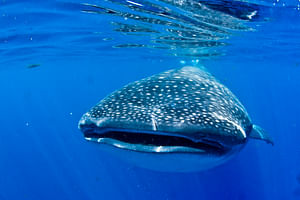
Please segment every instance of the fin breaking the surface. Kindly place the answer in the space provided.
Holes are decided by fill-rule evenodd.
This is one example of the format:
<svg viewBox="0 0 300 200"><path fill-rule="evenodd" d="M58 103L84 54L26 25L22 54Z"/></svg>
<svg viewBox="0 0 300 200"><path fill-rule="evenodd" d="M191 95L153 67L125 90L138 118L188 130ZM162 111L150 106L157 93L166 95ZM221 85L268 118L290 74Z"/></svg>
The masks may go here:
<svg viewBox="0 0 300 200"><path fill-rule="evenodd" d="M266 142L271 144L274 145L274 144L273 140L265 130L260 127L256 125L252 125L252 130L249 135L249 138L257 139L266 141Z"/></svg>

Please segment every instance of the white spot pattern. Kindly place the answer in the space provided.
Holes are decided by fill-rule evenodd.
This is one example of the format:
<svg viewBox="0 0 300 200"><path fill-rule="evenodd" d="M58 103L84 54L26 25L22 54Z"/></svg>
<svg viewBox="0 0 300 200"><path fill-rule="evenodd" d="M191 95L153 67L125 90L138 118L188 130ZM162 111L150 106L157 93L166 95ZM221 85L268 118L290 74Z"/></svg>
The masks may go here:
<svg viewBox="0 0 300 200"><path fill-rule="evenodd" d="M196 140L203 137L223 140L222 143L239 143L246 138L246 134L251 124L249 117L245 109L239 101L230 90L220 83L209 73L199 68L193 67L183 67L183 68L172 70L131 83L113 93L101 101L87 113L83 116L80 122L82 125L88 120L96 122L97 127L101 128L110 127L140 130L145 130L176 133Z"/></svg>

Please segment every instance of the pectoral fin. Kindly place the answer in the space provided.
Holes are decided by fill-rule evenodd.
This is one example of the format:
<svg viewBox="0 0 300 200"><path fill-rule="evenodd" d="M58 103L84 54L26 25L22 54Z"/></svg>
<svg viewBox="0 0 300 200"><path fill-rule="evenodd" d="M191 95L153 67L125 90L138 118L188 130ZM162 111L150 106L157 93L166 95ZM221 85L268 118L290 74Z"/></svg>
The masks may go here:
<svg viewBox="0 0 300 200"><path fill-rule="evenodd" d="M274 144L273 140L265 130L260 127L256 125L252 125L252 131L250 133L248 137L251 138L255 139L264 140L264 141L273 145L274 145Z"/></svg>

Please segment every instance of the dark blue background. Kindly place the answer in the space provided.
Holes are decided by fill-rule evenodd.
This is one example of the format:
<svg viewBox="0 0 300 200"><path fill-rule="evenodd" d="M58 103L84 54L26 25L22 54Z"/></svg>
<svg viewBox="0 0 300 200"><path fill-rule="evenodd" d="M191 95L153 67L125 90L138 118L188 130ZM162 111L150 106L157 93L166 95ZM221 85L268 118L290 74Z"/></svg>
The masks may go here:
<svg viewBox="0 0 300 200"><path fill-rule="evenodd" d="M77 127L78 121L83 113L111 92L131 82L171 68L180 67L180 58L164 56L159 52L147 49L113 49L100 38L114 37L114 41L124 39L122 35L111 32L108 28L109 17L87 15L77 12L79 5L68 2L54 4L51 0L40 4L32 2L12 1L2 3L0 24L2 28L0 38L0 123L1 127L0 152L0 200L13 199L250 199L300 199L300 185L296 178L300 176L300 138L299 134L300 92L300 19L298 11L280 11L268 22L261 23L255 32L240 33L231 38L232 45L227 47L227 55L211 59L200 60L198 65L203 65L238 96L247 109L253 121L268 131L274 139L275 147L260 141L250 141L238 155L223 165L207 171L191 173L167 173L151 171L135 167L99 150L98 144L86 142ZM89 37L90 31L100 31L99 37ZM32 64L41 64L35 68L27 68ZM187 64L196 64L187 58Z"/></svg>

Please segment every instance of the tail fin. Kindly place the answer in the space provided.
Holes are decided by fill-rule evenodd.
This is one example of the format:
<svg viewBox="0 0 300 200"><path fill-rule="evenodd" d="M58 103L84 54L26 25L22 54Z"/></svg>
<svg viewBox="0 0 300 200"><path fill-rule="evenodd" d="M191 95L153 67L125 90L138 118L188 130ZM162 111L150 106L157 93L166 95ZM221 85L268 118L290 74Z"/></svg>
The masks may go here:
<svg viewBox="0 0 300 200"><path fill-rule="evenodd" d="M256 125L252 125L252 130L249 135L249 138L257 139L261 140L265 140L264 141L273 145L274 145L274 144L273 140L265 130L260 127Z"/></svg>

